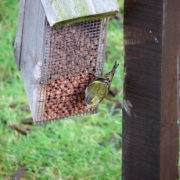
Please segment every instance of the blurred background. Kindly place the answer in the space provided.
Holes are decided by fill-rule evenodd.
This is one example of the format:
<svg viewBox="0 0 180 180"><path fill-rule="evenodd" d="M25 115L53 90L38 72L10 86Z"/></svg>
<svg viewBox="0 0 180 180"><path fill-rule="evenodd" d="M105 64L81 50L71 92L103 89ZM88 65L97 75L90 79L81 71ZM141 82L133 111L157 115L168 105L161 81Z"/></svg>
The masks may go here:
<svg viewBox="0 0 180 180"><path fill-rule="evenodd" d="M0 0L0 90L0 179L10 179L13 177L22 177L22 179L53 179L120 179L121 175L121 130L122 132L121 123L122 119L121 114L120 103L122 100L123 76L123 27L122 23L123 5L123 0L118 1L120 9L118 16L111 18L108 31L107 44L106 61L104 67L104 72L110 71L116 59L120 65L117 70L111 88L111 92L99 107L98 113L94 115L72 118L72 119L57 121L39 126L27 125L22 124L20 120L32 117L29 109L28 102L21 76L21 74L17 69L13 55L13 45L16 34L19 5L19 0ZM18 124L29 132L25 136L9 127L10 124Z"/></svg>

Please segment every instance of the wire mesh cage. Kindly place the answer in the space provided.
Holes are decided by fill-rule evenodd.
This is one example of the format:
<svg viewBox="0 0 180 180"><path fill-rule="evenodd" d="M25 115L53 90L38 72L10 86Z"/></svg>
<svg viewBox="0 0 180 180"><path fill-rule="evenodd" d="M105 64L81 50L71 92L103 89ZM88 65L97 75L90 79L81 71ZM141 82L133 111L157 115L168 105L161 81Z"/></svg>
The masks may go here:
<svg viewBox="0 0 180 180"><path fill-rule="evenodd" d="M85 102L85 90L88 84L98 76L102 74L103 66L105 57L105 46L106 34L108 22L108 18L102 18L61 26L56 26L51 28L47 21L46 28L44 50L44 60L42 69L42 73L41 82L38 93L37 105L35 122L40 123L43 121L48 121L54 119L59 119L82 114L91 113L95 113L97 109L88 109Z"/></svg>

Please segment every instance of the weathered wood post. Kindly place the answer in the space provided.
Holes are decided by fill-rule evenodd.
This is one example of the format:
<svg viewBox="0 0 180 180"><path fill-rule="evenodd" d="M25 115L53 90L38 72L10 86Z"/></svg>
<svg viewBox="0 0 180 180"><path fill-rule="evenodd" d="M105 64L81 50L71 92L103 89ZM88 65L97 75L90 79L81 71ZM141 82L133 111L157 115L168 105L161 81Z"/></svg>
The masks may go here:
<svg viewBox="0 0 180 180"><path fill-rule="evenodd" d="M177 71L178 49L180 45L180 0L125 0L124 19L125 56L124 91L123 129L123 163L122 174L123 180L178 180L177 164L178 158L178 105L177 96L178 92L177 79L178 72Z"/></svg>

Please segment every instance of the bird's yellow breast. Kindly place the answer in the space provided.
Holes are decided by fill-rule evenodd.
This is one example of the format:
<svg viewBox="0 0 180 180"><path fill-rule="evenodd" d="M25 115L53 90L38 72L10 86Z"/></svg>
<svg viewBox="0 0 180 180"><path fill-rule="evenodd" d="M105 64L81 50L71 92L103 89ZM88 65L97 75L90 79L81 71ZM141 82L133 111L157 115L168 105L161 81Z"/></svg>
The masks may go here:
<svg viewBox="0 0 180 180"><path fill-rule="evenodd" d="M99 81L95 81L91 83L86 89L86 104L92 106L90 107L94 107L96 106L103 100L106 95L107 91L106 84L103 83Z"/></svg>

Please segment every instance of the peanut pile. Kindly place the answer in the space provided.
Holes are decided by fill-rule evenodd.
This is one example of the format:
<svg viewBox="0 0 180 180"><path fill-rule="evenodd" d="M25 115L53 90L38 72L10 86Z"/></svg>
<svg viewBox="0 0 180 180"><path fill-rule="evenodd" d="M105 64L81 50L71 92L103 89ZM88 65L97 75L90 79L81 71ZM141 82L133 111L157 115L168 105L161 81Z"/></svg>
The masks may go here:
<svg viewBox="0 0 180 180"><path fill-rule="evenodd" d="M65 117L84 113L89 112L89 110L85 102L85 89L87 86L88 82L92 81L95 77L92 75L81 73L83 74L77 73L76 74L70 75L61 75L58 79L51 81L48 82L46 92L46 98L44 118L45 120L52 119L64 118Z"/></svg>

